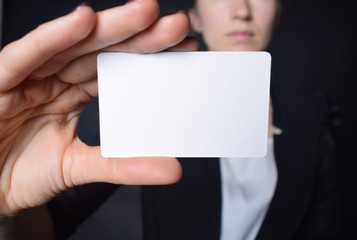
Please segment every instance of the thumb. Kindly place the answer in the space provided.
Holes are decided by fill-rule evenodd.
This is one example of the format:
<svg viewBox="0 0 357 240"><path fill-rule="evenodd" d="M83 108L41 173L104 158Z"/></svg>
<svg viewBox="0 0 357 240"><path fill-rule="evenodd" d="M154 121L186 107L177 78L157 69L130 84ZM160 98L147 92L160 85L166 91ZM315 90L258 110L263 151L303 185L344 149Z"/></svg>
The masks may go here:
<svg viewBox="0 0 357 240"><path fill-rule="evenodd" d="M68 152L68 159L66 155L63 164L63 175L67 186L80 185L95 182L105 182L117 184L136 185L152 185L171 184L177 182L181 177L182 173L182 169L177 159L168 157L151 157L129 158L106 158L101 155L100 151L100 147L91 147L86 145L79 140L77 140L72 148Z"/></svg>

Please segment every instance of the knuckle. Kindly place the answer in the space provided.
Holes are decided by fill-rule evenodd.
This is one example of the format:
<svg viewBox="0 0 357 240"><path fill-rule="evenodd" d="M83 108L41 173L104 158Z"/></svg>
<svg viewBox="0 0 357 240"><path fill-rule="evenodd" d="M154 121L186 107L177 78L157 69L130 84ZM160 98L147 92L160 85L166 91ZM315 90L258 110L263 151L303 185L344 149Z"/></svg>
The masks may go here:
<svg viewBox="0 0 357 240"><path fill-rule="evenodd" d="M139 4L137 4L131 8L130 17L129 21L132 26L131 26L134 30L138 32L143 30L147 28L149 26L158 18L159 14L159 7L156 1L146 1Z"/></svg>

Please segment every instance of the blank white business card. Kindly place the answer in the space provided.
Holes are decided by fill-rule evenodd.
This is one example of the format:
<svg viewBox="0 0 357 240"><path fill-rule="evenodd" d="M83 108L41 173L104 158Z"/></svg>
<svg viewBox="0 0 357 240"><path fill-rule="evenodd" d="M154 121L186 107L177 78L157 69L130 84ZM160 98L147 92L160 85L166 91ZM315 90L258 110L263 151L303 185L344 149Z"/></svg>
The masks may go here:
<svg viewBox="0 0 357 240"><path fill-rule="evenodd" d="M167 52L151 54L141 54L109 52L98 55L99 106L100 120L100 138L102 155L106 157L167 156L180 157L261 157L266 154L267 146L271 56L266 52Z"/></svg>

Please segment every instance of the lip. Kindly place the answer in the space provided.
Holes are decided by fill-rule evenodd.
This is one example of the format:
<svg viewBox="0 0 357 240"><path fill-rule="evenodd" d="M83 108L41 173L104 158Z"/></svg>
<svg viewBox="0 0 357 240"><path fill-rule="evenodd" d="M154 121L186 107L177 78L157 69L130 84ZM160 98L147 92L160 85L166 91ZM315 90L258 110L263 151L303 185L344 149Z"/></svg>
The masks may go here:
<svg viewBox="0 0 357 240"><path fill-rule="evenodd" d="M244 42L248 41L252 39L254 35L254 33L250 31L233 31L226 34L226 36L234 41L239 42Z"/></svg>

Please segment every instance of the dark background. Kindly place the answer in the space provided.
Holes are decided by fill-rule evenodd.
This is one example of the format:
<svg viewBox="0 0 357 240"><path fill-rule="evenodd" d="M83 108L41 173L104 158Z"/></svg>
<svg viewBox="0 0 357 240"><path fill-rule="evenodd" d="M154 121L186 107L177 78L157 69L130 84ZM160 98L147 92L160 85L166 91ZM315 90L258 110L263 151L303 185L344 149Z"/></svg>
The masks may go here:
<svg viewBox="0 0 357 240"><path fill-rule="evenodd" d="M357 9L355 0L338 1L334 0L292 0L284 2L280 23L276 30L275 36L269 49L273 58L273 83L284 87L302 91L316 92L322 90L328 95L333 103L339 108L341 117L341 125L337 132L337 161L340 196L340 211L342 235L341 239L357 238L356 232L357 226L357 126L356 110L357 106L357 87L355 83L356 79L357 63L356 59L357 49ZM139 200L139 192L137 187L126 187L114 194L110 201L95 213L72 239L98 239L94 232L106 233L109 237L114 231L124 239L138 239L141 233ZM19 38L42 22L46 21L67 13L77 6L81 1L56 0L58 1L42 0L23 1L17 0L5 0L4 11L3 42L5 44ZM180 0L161 0L160 3L162 7L162 15L175 12L187 7L186 1ZM124 3L124 1L104 0L86 1L97 10ZM100 219L103 214L106 221ZM92 227L93 223L98 228Z"/></svg>

